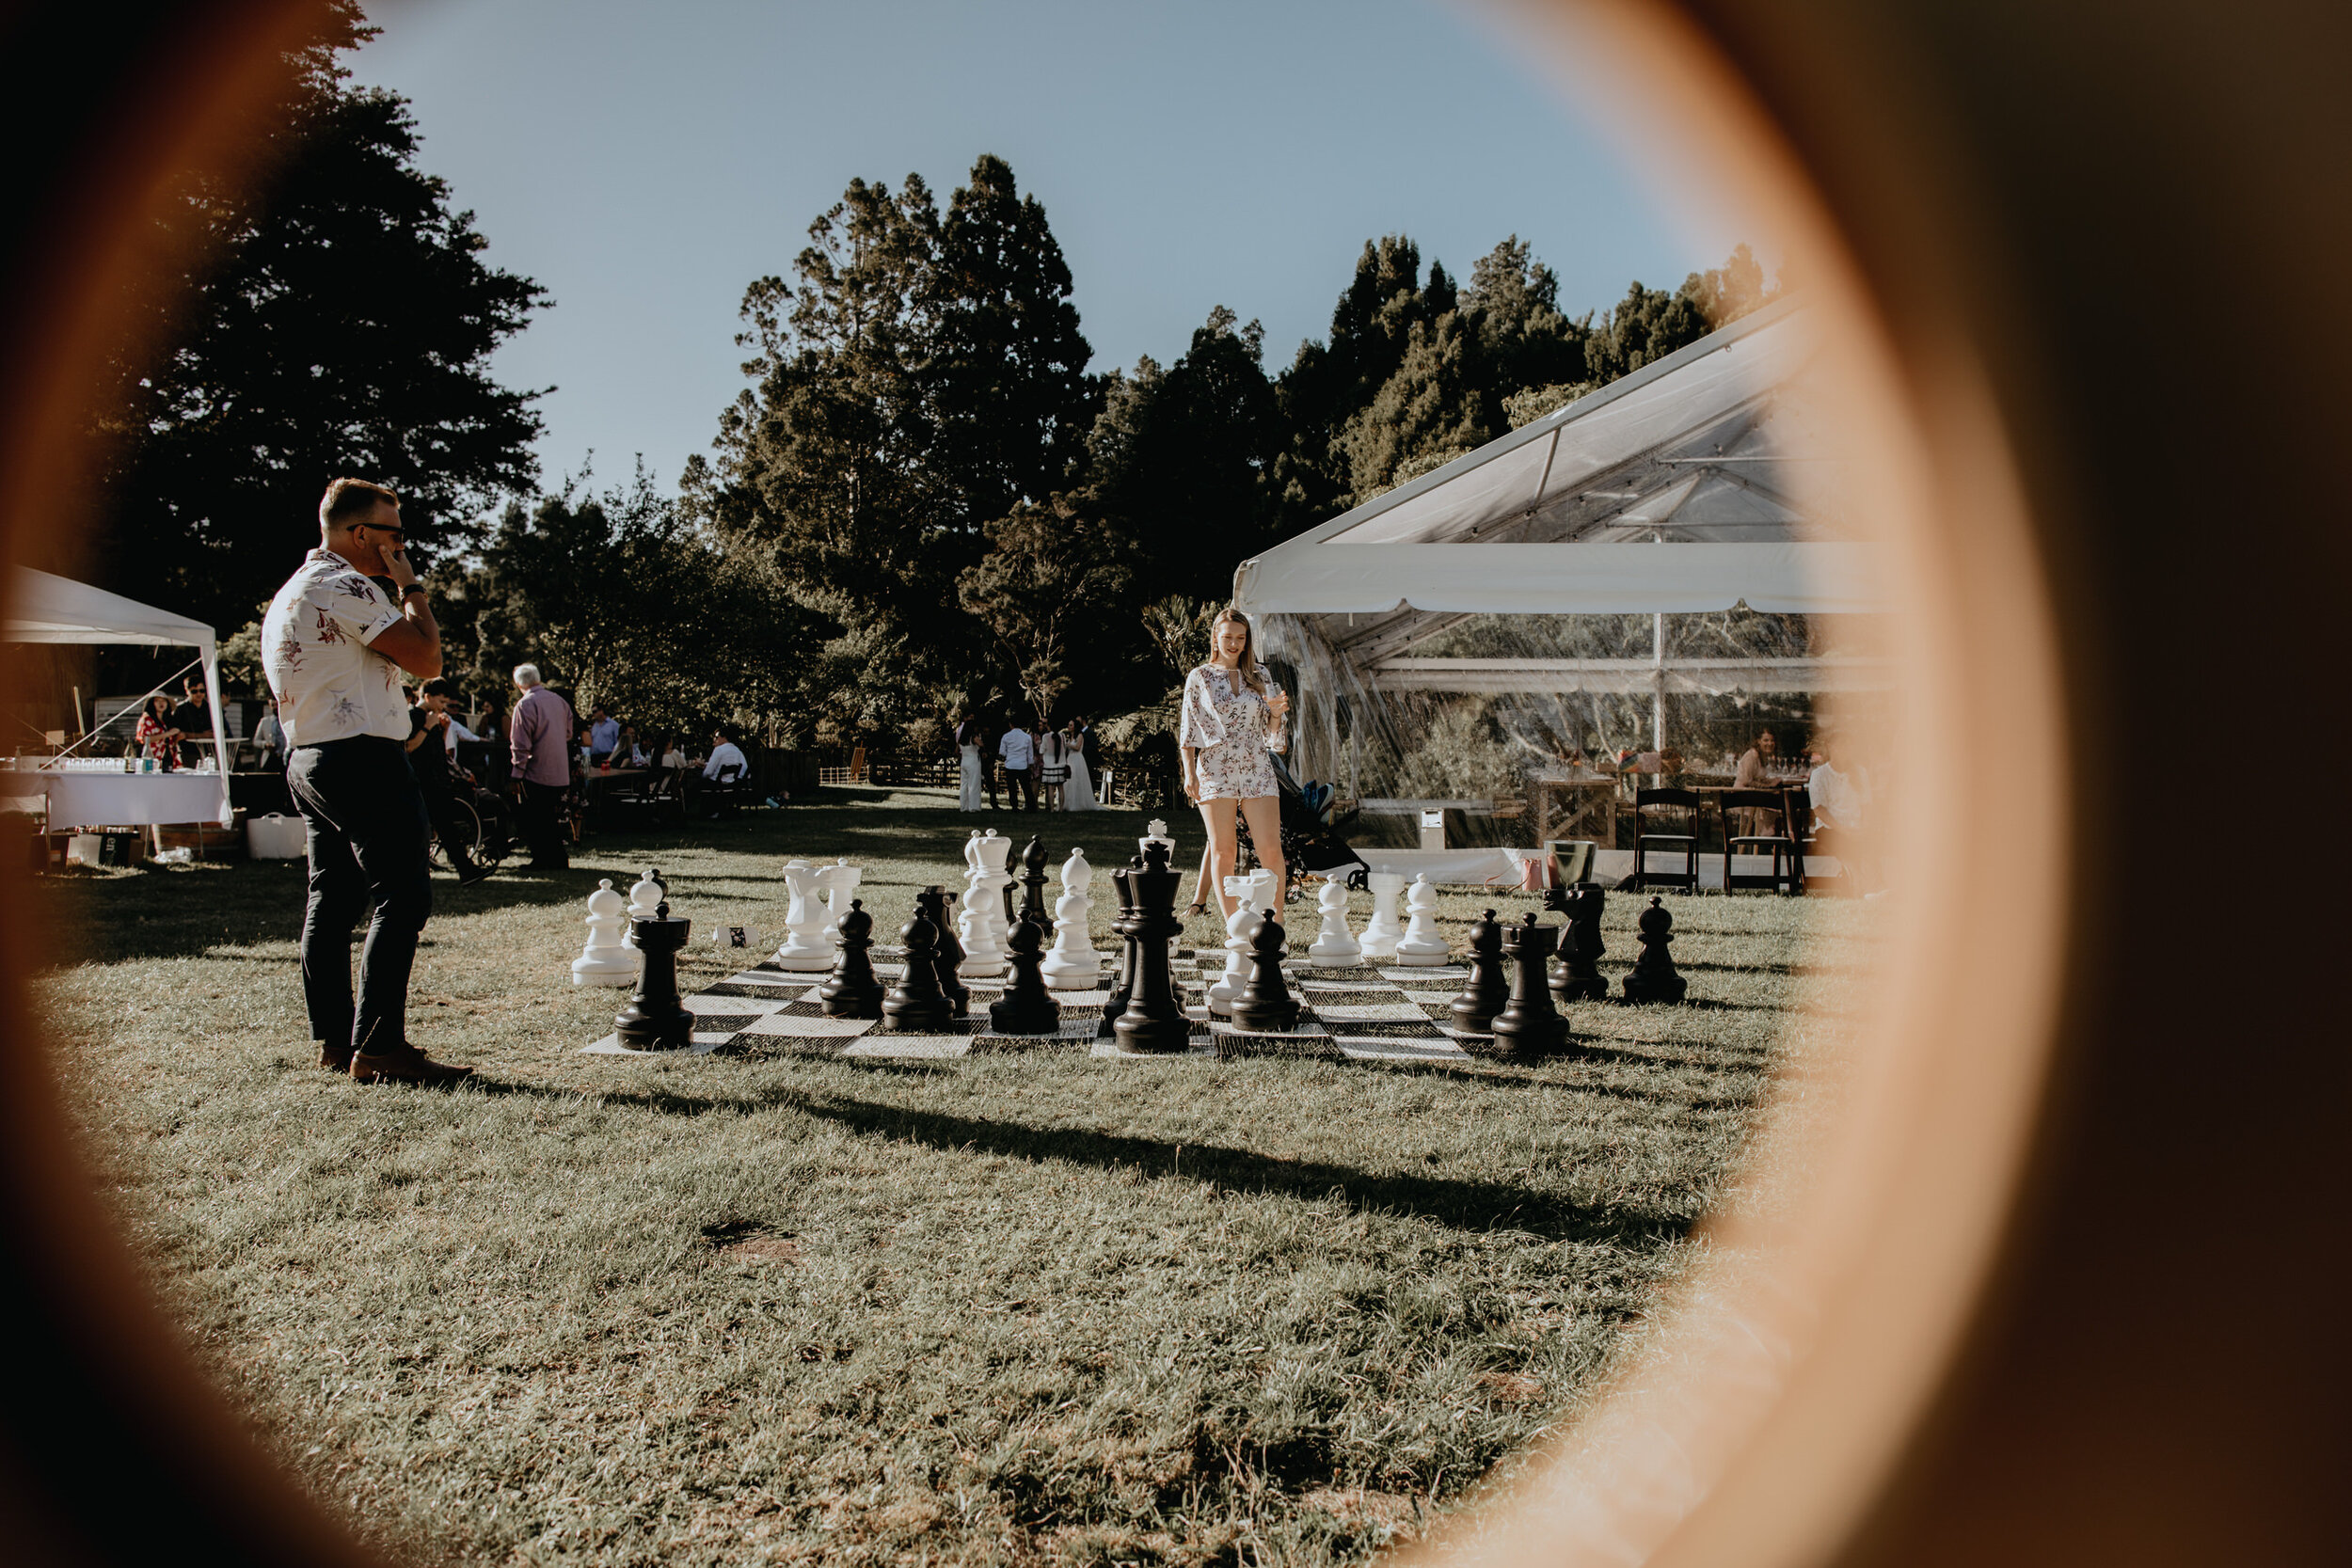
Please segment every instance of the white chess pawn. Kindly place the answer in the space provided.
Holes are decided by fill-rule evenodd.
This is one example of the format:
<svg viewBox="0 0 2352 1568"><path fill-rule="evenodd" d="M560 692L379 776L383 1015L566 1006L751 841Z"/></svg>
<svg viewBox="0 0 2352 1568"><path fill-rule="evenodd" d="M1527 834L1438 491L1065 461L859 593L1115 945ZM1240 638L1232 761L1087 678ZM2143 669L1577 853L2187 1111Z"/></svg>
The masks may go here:
<svg viewBox="0 0 2352 1568"><path fill-rule="evenodd" d="M1358 966L1362 962L1362 951L1347 927L1346 918L1349 892L1343 882L1335 879L1326 882L1318 896L1322 921L1317 937L1308 950L1308 957L1319 966L1339 968Z"/></svg>
<svg viewBox="0 0 2352 1568"><path fill-rule="evenodd" d="M1092 902L1089 893L1093 871L1081 850L1074 847L1058 872L1063 891L1056 905L1056 942L1040 965L1041 973L1049 990L1089 990L1101 983L1102 958L1090 945L1089 920Z"/></svg>
<svg viewBox="0 0 2352 1568"><path fill-rule="evenodd" d="M1226 967L1219 978L1206 989L1206 1000L1212 1014L1229 1017L1233 1001L1247 986L1252 942L1264 919L1261 909L1251 896L1252 879L1228 877L1224 884L1225 893L1236 900L1233 911L1227 917Z"/></svg>
<svg viewBox="0 0 2352 1568"><path fill-rule="evenodd" d="M1425 967L1445 964L1451 957L1447 943L1438 930L1436 913L1438 895L1423 876L1417 877L1406 895L1407 929L1395 947L1395 961L1406 966Z"/></svg>
<svg viewBox="0 0 2352 1568"><path fill-rule="evenodd" d="M968 875L963 911L959 918L959 933L966 953L965 961L957 968L960 975L966 978L991 978L1004 974L1009 967L1007 942L1010 930L1004 914L1003 891L1014 879L1004 869L1012 841L992 831L984 834L976 832L967 845L966 859L972 869Z"/></svg>
<svg viewBox="0 0 2352 1568"><path fill-rule="evenodd" d="M777 968L793 973L814 973L832 969L834 961L834 945L822 940L823 909L818 898L818 869L799 860L788 863L784 871L790 895L787 918L787 939L770 959Z"/></svg>
<svg viewBox="0 0 2352 1568"><path fill-rule="evenodd" d="M628 911L628 925L625 927L623 937L624 943L633 950L636 946L632 923L638 919L657 919L659 907L666 895L660 884L655 881L650 869L629 890Z"/></svg>
<svg viewBox="0 0 2352 1568"><path fill-rule="evenodd" d="M827 913L821 936L823 941L836 948L839 944L839 918L847 911L851 896L862 881L862 870L850 864L845 857L838 857L834 864L821 868L818 879L825 893Z"/></svg>
<svg viewBox="0 0 2352 1568"><path fill-rule="evenodd" d="M582 953L570 965L575 986L633 986L639 972L639 956L623 942L623 928L628 916L621 895L613 890L611 879L603 879L588 899L587 938Z"/></svg>
<svg viewBox="0 0 2352 1568"><path fill-rule="evenodd" d="M1367 884L1374 897L1374 912L1359 939L1359 951L1364 958L1376 960L1393 958L1404 933L1398 901L1406 884L1406 877L1398 873L1376 871L1368 876Z"/></svg>

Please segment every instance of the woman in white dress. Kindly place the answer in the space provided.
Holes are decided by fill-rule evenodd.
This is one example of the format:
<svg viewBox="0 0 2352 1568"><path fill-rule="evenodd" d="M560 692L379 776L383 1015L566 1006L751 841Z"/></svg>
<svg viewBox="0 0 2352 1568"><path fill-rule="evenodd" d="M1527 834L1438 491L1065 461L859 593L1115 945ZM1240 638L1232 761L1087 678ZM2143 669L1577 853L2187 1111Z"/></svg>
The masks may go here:
<svg viewBox="0 0 2352 1568"><path fill-rule="evenodd" d="M1236 810L1248 824L1262 864L1274 875L1278 899L1288 889L1280 845L1278 785L1267 752L1286 750L1288 698L1266 676L1255 658L1251 625L1236 609L1221 611L1214 627L1212 658L1188 675L1184 693L1179 742L1186 795L1199 805L1207 832L1212 863L1211 884L1224 916L1231 917L1233 905L1224 891L1226 879L1236 874Z"/></svg>
<svg viewBox="0 0 2352 1568"><path fill-rule="evenodd" d="M983 727L976 718L967 717L958 723L954 736L960 757L960 811L976 812L981 810L982 772L981 742L984 738Z"/></svg>
<svg viewBox="0 0 2352 1568"><path fill-rule="evenodd" d="M1063 809L1069 811L1089 811L1098 808L1089 767L1083 750L1083 742L1078 731L1077 721L1073 717L1059 733L1068 776L1062 787L1061 800Z"/></svg>

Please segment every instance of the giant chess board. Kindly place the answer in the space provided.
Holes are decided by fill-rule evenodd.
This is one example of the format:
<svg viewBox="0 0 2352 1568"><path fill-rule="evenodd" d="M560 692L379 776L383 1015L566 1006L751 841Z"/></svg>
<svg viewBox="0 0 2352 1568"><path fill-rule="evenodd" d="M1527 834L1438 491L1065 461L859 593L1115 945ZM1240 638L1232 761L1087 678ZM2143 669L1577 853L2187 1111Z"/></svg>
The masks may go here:
<svg viewBox="0 0 2352 1568"><path fill-rule="evenodd" d="M1463 966L1323 968L1302 961L1285 962L1284 975L1302 1010L1295 1029L1281 1034L1250 1033L1209 1013L1202 993L1224 970L1225 957L1179 952L1176 971L1193 1029L1189 1055L1213 1057L1276 1056L1374 1064L1461 1063L1492 1051L1491 1037L1452 1029L1446 1010L1468 975ZM1056 991L1062 1022L1056 1036L1006 1036L991 1031L987 1005L1001 996L1005 980L968 979L971 1015L945 1033L887 1033L879 1022L826 1018L812 994L825 974L787 973L764 963L734 974L683 999L695 1017L691 1052L898 1059L941 1059L980 1054L1056 1051L1106 1057L1129 1055L1101 1035L1102 1013L1116 975L1106 967L1096 988ZM900 978L904 950L876 947L874 970L886 986ZM584 1049L593 1053L641 1055L610 1035Z"/></svg>

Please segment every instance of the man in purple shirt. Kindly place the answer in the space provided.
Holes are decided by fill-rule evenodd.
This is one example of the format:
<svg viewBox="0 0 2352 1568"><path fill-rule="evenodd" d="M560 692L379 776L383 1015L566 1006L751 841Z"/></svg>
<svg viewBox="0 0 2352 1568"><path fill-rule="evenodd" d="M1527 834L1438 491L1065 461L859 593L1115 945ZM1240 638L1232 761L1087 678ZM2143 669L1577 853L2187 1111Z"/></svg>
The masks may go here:
<svg viewBox="0 0 2352 1568"><path fill-rule="evenodd" d="M508 741L520 825L533 869L568 870L568 857L560 825L564 799L571 784L570 736L574 729L572 711L564 698L544 686L535 664L517 665L512 679L521 694L511 715Z"/></svg>

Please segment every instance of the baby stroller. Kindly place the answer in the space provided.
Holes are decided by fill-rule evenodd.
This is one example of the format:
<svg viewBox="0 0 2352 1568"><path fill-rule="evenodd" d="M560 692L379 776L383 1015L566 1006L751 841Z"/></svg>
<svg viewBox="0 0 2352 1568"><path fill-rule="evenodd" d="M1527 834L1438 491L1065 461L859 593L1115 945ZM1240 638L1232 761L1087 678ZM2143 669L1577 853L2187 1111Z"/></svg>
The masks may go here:
<svg viewBox="0 0 2352 1568"><path fill-rule="evenodd" d="M1294 877L1303 873L1342 880L1350 888L1363 889L1369 867L1339 835L1337 829L1353 821L1353 813L1340 824L1331 821L1333 793L1330 785L1311 782L1303 787L1295 781L1279 753L1269 755L1278 780L1280 844L1283 860ZM1244 865L1257 863L1247 823L1236 815L1237 843Z"/></svg>

